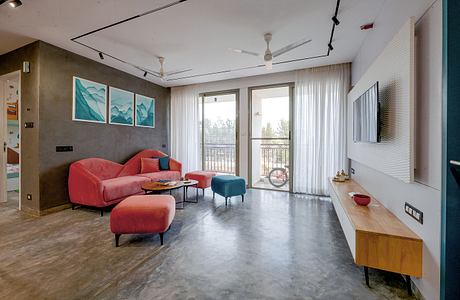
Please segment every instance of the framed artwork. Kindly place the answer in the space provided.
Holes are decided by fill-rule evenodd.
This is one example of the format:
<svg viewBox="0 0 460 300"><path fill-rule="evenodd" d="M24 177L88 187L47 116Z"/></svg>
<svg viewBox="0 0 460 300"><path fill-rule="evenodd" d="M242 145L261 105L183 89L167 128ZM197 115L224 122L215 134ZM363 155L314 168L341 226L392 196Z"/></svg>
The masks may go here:
<svg viewBox="0 0 460 300"><path fill-rule="evenodd" d="M155 100L156 99L136 94L136 111L135 126L142 127L155 128Z"/></svg>
<svg viewBox="0 0 460 300"><path fill-rule="evenodd" d="M72 119L75 121L80 121L98 123L106 123L107 105L107 85L102 84L73 76L73 112Z"/></svg>
<svg viewBox="0 0 460 300"><path fill-rule="evenodd" d="M112 87L109 87L109 124L123 125L128 126L134 126L134 93Z"/></svg>
<svg viewBox="0 0 460 300"><path fill-rule="evenodd" d="M6 83L6 95L7 115L7 119L10 120L18 120L18 116L19 106L18 107L19 99L19 92L18 81L14 80L7 80Z"/></svg>

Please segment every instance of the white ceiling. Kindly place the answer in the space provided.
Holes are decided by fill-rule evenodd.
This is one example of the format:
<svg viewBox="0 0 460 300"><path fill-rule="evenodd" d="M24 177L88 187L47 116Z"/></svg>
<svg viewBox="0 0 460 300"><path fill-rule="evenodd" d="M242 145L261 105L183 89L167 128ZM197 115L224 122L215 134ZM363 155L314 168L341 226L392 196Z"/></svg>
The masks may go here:
<svg viewBox="0 0 460 300"><path fill-rule="evenodd" d="M275 50L303 38L312 38L312 42L275 59L274 63L326 54L330 35L336 0L189 0L177 5L92 34L82 38L78 41L140 67L158 71L159 64L155 56L165 56L165 71L172 71L191 68L193 70L174 77L191 76L197 77L163 81L150 75L146 79L164 86L174 86L292 70L322 65L353 61L368 32L359 30L359 26L375 20L382 8L390 2L395 6L396 0L342 0L338 16L341 22L336 29L333 42L334 49L329 57L275 65L271 71L261 67L204 76L199 75L256 66L263 64L263 58L239 54L229 51L229 47L238 48L261 53L265 50L264 33L271 32L274 36L270 47ZM107 57L101 61L96 52L70 41L73 37L168 4L175 0L81 0L77 1L47 0L22 0L23 6L11 10L6 4L0 7L0 54L13 50L35 39L44 41L143 78L143 72L131 66ZM419 0L416 4L424 8L433 0Z"/></svg>

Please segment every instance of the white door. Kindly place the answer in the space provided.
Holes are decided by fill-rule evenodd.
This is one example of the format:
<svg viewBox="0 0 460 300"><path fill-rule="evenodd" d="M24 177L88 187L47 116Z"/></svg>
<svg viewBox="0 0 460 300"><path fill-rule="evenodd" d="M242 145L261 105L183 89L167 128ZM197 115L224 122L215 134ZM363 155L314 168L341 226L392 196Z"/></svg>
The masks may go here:
<svg viewBox="0 0 460 300"><path fill-rule="evenodd" d="M6 174L7 151L6 147L7 129L6 104L5 97L5 87L6 81L0 77L0 141L1 145L0 152L0 202L7 202L7 191L6 185L7 181Z"/></svg>

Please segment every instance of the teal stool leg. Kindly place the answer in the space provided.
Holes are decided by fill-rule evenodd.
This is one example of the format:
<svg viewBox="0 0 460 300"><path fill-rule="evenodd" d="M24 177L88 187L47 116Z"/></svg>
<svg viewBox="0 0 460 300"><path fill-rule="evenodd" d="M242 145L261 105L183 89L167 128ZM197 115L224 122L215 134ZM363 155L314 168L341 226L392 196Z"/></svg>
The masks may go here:
<svg viewBox="0 0 460 300"><path fill-rule="evenodd" d="M244 202L244 194L241 195L242 199L242 202Z"/></svg>
<svg viewBox="0 0 460 300"><path fill-rule="evenodd" d="M215 192L213 192L213 200L215 200Z"/></svg>

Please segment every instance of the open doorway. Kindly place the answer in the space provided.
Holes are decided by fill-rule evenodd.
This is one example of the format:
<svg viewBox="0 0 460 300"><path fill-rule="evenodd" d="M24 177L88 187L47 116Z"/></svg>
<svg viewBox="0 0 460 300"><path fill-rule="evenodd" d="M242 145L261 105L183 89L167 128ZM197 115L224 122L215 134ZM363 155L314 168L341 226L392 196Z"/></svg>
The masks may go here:
<svg viewBox="0 0 460 300"><path fill-rule="evenodd" d="M205 171L211 171L220 174L225 174L238 175L238 91L227 91L221 92L201 94L200 109L200 119L201 151L202 169Z"/></svg>
<svg viewBox="0 0 460 300"><path fill-rule="evenodd" d="M283 191L291 191L291 151L291 109L293 85L291 84L251 88L249 90L249 112L250 116L249 127L250 134L249 139L249 154L250 158L249 179L250 187L255 188Z"/></svg>
<svg viewBox="0 0 460 300"><path fill-rule="evenodd" d="M0 101L1 115L0 120L1 138L3 149L0 161L1 163L0 168L1 180L0 189L2 202L6 202L6 206L20 209L20 155L21 149L20 136L21 132L20 119L20 103L21 99L20 90L20 71L7 74L0 77Z"/></svg>

